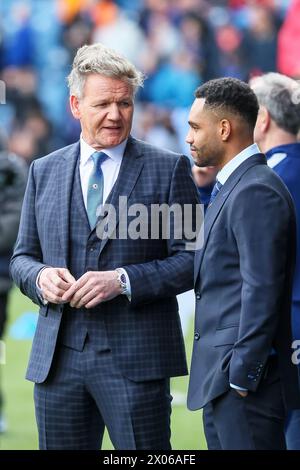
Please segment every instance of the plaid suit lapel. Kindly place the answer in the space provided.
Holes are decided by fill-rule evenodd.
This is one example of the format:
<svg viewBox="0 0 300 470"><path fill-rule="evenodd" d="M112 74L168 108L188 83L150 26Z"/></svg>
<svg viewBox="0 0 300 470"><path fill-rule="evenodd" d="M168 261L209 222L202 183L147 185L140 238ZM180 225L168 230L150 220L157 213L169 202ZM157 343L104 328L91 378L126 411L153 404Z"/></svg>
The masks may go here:
<svg viewBox="0 0 300 470"><path fill-rule="evenodd" d="M110 194L107 199L106 204L109 204L116 209L116 218L115 231L119 223L120 213L126 208L119 207L119 197L122 196L128 199L139 177L144 163L142 158L140 158L142 155L138 141L131 137L129 137L128 141L122 161L118 177L116 182ZM115 215L112 212L108 213L107 222L109 227ZM109 239L108 238L104 238L101 243L100 254Z"/></svg>
<svg viewBox="0 0 300 470"><path fill-rule="evenodd" d="M58 223L58 229L62 255L63 260L66 267L68 260L69 236L70 225L69 227L70 215L70 211L72 188L75 175L76 162L79 156L80 146L78 142L68 148L68 149L62 157L57 167L56 179L57 189L57 201Z"/></svg>

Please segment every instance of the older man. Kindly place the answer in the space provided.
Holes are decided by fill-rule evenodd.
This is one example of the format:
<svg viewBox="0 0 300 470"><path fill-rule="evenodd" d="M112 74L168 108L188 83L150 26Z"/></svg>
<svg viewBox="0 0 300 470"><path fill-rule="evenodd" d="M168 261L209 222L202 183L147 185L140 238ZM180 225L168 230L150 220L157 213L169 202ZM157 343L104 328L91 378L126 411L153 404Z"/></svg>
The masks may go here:
<svg viewBox="0 0 300 470"><path fill-rule="evenodd" d="M254 133L255 140L266 155L268 164L282 179L288 188L293 198L296 210L297 222L297 253L295 273L293 285L292 306L292 324L293 336L295 340L300 340L300 256L299 252L300 240L300 144L297 140L297 135L300 129L300 86L298 82L286 76L276 73L270 73L250 80L250 85L256 94L260 107ZM293 410L288 417L286 433L287 449L292 450L300 450L300 410Z"/></svg>
<svg viewBox="0 0 300 470"><path fill-rule="evenodd" d="M130 136L136 90L142 83L142 76L130 62L112 50L98 44L78 49L69 78L71 111L80 122L82 131L80 141L34 162L31 167L17 244L11 264L13 277L24 293L41 306L27 374L28 379L35 382L35 406L41 449L99 449L105 425L116 449L170 449L170 426L171 398L169 388L169 377L187 374L183 341L175 295L192 287L193 252L186 249L185 239L172 236L145 236L145 228L151 220L151 204L197 204L197 193L190 174L190 164L186 157L155 148ZM148 210L141 223L142 235L132 234L133 211L138 203ZM105 230L110 232L110 214L116 213L114 234L119 228L121 235L104 237ZM126 198L129 208L125 225L129 230L124 237L124 209L117 204ZM101 209L103 202L113 208L107 218Z"/></svg>

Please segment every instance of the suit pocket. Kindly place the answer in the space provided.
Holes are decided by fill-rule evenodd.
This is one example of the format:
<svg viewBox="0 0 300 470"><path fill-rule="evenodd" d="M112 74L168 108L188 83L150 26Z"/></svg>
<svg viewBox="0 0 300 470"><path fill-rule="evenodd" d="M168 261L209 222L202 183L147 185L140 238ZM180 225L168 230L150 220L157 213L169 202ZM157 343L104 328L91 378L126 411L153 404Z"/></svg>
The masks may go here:
<svg viewBox="0 0 300 470"><path fill-rule="evenodd" d="M45 317L49 314L48 313L49 304L45 305L44 305L40 307L39 314Z"/></svg>
<svg viewBox="0 0 300 470"><path fill-rule="evenodd" d="M215 346L232 345L237 341L238 335L239 325L235 325L233 326L229 326L221 329L217 329L215 333L213 344Z"/></svg>

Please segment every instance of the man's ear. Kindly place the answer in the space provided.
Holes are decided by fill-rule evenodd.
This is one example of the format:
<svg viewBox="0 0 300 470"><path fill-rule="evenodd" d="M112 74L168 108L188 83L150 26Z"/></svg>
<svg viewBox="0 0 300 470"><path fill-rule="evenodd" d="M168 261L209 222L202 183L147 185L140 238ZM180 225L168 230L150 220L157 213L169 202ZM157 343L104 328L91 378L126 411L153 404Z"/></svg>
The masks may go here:
<svg viewBox="0 0 300 470"><path fill-rule="evenodd" d="M72 114L75 119L80 119L81 117L80 109L79 104L79 100L75 95L71 95L70 98L70 106Z"/></svg>
<svg viewBox="0 0 300 470"><path fill-rule="evenodd" d="M232 127L230 121L226 119L222 119L220 122L220 128L219 126L220 131L220 135L221 139L223 142L227 142L230 136L232 131Z"/></svg>
<svg viewBox="0 0 300 470"><path fill-rule="evenodd" d="M269 112L266 107L262 106L261 106L259 110L258 119L259 124L261 132L263 132L263 133L267 132L270 126L271 121L271 117Z"/></svg>

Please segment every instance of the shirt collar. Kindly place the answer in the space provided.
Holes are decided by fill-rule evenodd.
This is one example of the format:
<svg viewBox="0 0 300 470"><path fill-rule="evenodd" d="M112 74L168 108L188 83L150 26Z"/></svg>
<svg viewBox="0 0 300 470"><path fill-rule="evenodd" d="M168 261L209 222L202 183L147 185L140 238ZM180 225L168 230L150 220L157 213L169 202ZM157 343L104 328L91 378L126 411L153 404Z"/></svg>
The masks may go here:
<svg viewBox="0 0 300 470"><path fill-rule="evenodd" d="M123 142L118 145L117 146L106 149L102 149L103 152L110 158L117 163L121 163L124 153L125 149L128 139L125 139ZM96 150L92 147L83 139L82 135L81 134L80 141L80 160L81 164L85 165L91 156Z"/></svg>
<svg viewBox="0 0 300 470"><path fill-rule="evenodd" d="M226 164L219 172L216 177L219 182L223 185L224 185L227 180L234 171L246 160L252 156L256 154L261 153L259 148L257 144L255 143L246 148L237 155Z"/></svg>

